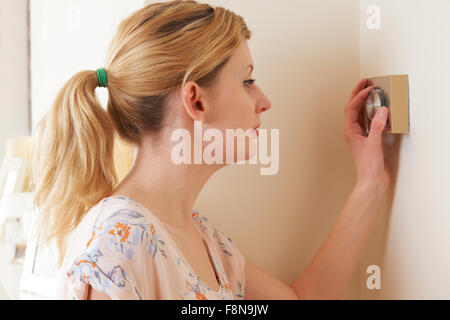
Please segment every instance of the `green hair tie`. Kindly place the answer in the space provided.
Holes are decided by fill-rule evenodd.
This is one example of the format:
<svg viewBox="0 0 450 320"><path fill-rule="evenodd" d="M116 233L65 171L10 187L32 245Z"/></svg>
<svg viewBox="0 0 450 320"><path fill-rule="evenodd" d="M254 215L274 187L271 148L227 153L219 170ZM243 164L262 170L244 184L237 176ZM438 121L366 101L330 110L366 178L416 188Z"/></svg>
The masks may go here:
<svg viewBox="0 0 450 320"><path fill-rule="evenodd" d="M97 74L99 85L99 87L107 87L108 83L107 75L106 74L106 70L103 68L99 68L101 69L97 69Z"/></svg>

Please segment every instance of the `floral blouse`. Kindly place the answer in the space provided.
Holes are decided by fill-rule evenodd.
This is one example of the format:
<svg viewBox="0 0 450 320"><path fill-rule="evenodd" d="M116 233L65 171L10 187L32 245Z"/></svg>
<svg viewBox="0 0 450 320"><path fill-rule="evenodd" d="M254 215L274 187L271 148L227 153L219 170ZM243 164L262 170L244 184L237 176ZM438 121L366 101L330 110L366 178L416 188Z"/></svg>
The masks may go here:
<svg viewBox="0 0 450 320"><path fill-rule="evenodd" d="M61 270L58 299L87 299L89 283L95 290L105 293L113 299L186 299L190 300L225 299L244 299L245 291L244 269L245 259L229 237L209 223L207 218L194 209L192 213L194 224L199 231L206 245L207 250L220 281L218 292L208 287L198 276L182 255L172 238L158 218L143 206L134 200L124 196L112 196L103 199L89 210L71 238Z"/></svg>

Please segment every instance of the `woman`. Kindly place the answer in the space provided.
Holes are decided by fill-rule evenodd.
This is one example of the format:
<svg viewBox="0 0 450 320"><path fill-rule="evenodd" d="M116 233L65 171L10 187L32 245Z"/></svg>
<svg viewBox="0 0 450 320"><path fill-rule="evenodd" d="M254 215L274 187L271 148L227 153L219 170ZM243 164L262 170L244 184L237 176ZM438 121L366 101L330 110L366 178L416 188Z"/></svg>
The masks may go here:
<svg viewBox="0 0 450 320"><path fill-rule="evenodd" d="M46 241L55 239L58 246L62 275L59 298L79 299L283 299L338 298L342 296L358 262L379 202L389 183L389 175L384 162L381 139L387 116L382 111L372 124L369 136L365 137L357 121L363 102L372 88L364 79L354 89L345 110L346 120L345 138L351 150L357 168L357 182L328 238L312 261L290 287L245 259L227 235L209 223L207 217L192 209L197 196L209 178L228 163L217 164L176 165L171 158L174 144L170 137L175 130L182 128L194 135L194 121L202 121L203 131L214 127L224 134L226 129L249 129L258 127L262 113L271 107L271 103L251 78L253 63L247 42L251 34L242 18L226 9L188 1L171 1L151 4L133 14L121 23L111 44L106 68L78 73L66 83L59 93L52 109L41 121L36 129L33 168L36 195L35 204L39 209L42 235ZM113 160L114 133L138 147L135 163L128 175L118 185ZM109 97L107 112L102 108L95 96L96 86L108 87ZM246 148L245 159L251 156Z"/></svg>

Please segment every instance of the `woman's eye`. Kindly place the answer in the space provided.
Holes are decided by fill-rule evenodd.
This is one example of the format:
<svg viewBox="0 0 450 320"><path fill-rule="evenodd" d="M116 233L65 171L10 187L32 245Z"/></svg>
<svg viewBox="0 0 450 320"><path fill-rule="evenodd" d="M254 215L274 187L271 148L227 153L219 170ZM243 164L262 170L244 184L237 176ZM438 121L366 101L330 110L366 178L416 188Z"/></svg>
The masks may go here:
<svg viewBox="0 0 450 320"><path fill-rule="evenodd" d="M244 83L247 87L250 87L255 81L255 79L248 79L250 80L245 80Z"/></svg>

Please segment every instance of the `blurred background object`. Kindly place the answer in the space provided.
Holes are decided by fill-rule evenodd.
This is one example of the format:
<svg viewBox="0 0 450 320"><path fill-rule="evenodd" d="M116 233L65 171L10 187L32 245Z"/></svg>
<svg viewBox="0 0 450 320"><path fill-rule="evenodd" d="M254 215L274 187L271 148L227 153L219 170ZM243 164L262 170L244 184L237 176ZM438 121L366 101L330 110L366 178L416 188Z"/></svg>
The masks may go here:
<svg viewBox="0 0 450 320"><path fill-rule="evenodd" d="M30 162L31 140L31 136L25 136L14 138L8 138L6 142L6 148L3 149L4 156L0 173L0 283L8 296L13 299L20 299L19 285L22 274L26 248L31 228L31 218L33 210L33 194L30 189L29 183L30 175Z"/></svg>
<svg viewBox="0 0 450 320"><path fill-rule="evenodd" d="M8 252L13 252L14 259L8 260L11 261L22 258L20 254L21 248L25 249L25 245L30 231L30 217L32 214L33 207L32 203L33 199L33 193L25 193L14 193L3 196L0 202L0 241L6 241Z"/></svg>
<svg viewBox="0 0 450 320"><path fill-rule="evenodd" d="M0 300L8 300L9 298L9 296L6 290L3 286L1 282L0 283Z"/></svg>

